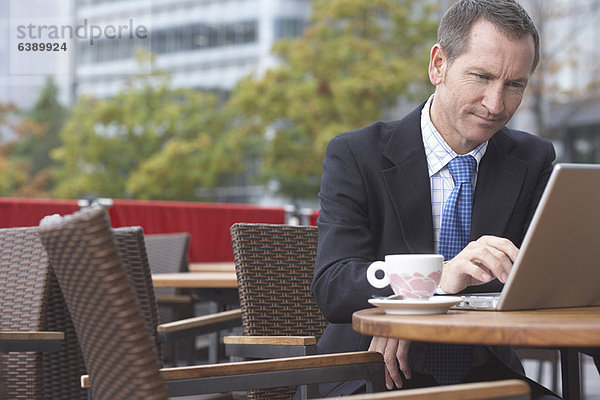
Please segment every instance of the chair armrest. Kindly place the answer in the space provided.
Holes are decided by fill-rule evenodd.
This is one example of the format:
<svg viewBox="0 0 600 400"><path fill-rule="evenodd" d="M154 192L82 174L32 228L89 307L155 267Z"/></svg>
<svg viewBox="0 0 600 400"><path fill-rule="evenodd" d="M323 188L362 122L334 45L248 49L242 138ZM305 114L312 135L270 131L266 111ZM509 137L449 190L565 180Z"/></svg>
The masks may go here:
<svg viewBox="0 0 600 400"><path fill-rule="evenodd" d="M263 388L342 381L346 379L351 380L366 379L374 390L379 391L385 390L383 355L375 352L362 351L351 353L328 354L313 356L284 358L273 360L247 361L187 367L167 368L161 369L161 374L166 384L170 397L187 396L198 394L226 392L237 390L262 389ZM81 383L83 388L89 388L90 384L89 376L82 376Z"/></svg>
<svg viewBox="0 0 600 400"><path fill-rule="evenodd" d="M559 359L559 350L555 348L526 347L515 347L515 350L520 359L531 359L538 360L549 361L553 363L558 363Z"/></svg>
<svg viewBox="0 0 600 400"><path fill-rule="evenodd" d="M352 400L472 400L495 399L506 399L519 400L530 399L531 388L525 381L514 379L509 380L491 381L464 384L460 384L414 389L369 394L365 395L356 395L351 397Z"/></svg>
<svg viewBox="0 0 600 400"><path fill-rule="evenodd" d="M225 344L250 344L248 345L259 344L284 345L302 345L306 346L311 345L316 345L317 343L316 337L312 336L227 336L223 338Z"/></svg>
<svg viewBox="0 0 600 400"><path fill-rule="evenodd" d="M171 295L169 296L156 296L156 301L159 305L164 304L185 304L194 303L195 299L190 295Z"/></svg>
<svg viewBox="0 0 600 400"><path fill-rule="evenodd" d="M64 332L44 331L0 331L0 352L4 353L9 352L26 352L31 351L42 352L50 352L59 351L62 347L64 339Z"/></svg>
<svg viewBox="0 0 600 400"><path fill-rule="evenodd" d="M203 316L185 319L173 322L161 324L157 326L157 334L159 341L164 342L171 340L215 332L220 330L229 329L241 325L241 309L236 309Z"/></svg>
<svg viewBox="0 0 600 400"><path fill-rule="evenodd" d="M278 358L313 355L317 355L317 339L313 336L226 336L223 340L225 345L226 355L257 359Z"/></svg>

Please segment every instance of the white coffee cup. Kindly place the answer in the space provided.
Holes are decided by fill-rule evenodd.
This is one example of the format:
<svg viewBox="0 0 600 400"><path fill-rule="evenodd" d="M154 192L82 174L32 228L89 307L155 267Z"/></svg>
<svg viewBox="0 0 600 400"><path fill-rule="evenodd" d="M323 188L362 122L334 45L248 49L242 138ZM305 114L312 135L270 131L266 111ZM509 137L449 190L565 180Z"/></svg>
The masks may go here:
<svg viewBox="0 0 600 400"><path fill-rule="evenodd" d="M375 261L367 268L367 280L374 287L380 289L390 285L396 295L401 295L406 299L429 299L434 293L440 282L444 257L438 254L396 254L385 256L385 261ZM383 277L379 278L376 275L378 271L383 271Z"/></svg>

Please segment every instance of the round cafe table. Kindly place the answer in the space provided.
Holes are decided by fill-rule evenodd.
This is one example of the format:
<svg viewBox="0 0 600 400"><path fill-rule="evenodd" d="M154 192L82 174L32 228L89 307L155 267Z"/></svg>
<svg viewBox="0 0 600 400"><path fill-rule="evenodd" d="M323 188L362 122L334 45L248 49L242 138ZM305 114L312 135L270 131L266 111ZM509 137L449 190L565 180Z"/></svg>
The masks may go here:
<svg viewBox="0 0 600 400"><path fill-rule="evenodd" d="M600 347L600 307L582 307L578 308L548 309L525 311L475 311L451 310L445 314L423 315L387 315L383 310L374 308L358 311L353 314L353 329L361 333L373 336L392 337L413 340L450 343L552 347L560 348L561 353L562 380L563 394L565 399L578 399L580 395L578 354L576 347Z"/></svg>

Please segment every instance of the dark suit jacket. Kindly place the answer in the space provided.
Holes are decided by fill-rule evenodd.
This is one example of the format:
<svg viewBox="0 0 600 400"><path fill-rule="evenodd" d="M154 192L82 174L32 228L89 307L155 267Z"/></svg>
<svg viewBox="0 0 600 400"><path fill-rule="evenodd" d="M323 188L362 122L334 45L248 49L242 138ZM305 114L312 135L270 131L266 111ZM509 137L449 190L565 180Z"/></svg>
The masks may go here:
<svg viewBox="0 0 600 400"><path fill-rule="evenodd" d="M358 130L341 134L331 140L327 147L320 192L321 208L318 221L319 239L314 278L311 291L323 314L330 323L319 342L319 349L322 353L367 350L371 339L352 330L350 317L354 311L370 307L368 300L373 294L388 295L392 293L391 288L375 289L366 281L366 269L374 260L383 260L386 254L417 253L434 253L434 244L430 182L420 126L422 104L401 121L379 122ZM472 241L487 234L508 238L519 247L549 177L555 155L553 147L546 139L504 127L493 136L480 163L473 205L471 235ZM511 348L494 348L493 352L506 364L522 373L522 367ZM501 283L495 281L470 291L501 290Z"/></svg>

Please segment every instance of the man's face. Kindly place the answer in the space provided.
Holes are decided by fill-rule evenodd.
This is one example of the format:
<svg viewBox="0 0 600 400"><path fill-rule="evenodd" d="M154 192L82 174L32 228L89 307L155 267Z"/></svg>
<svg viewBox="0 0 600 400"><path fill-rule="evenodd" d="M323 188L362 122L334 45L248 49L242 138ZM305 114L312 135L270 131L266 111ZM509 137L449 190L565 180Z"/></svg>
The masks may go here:
<svg viewBox="0 0 600 400"><path fill-rule="evenodd" d="M452 149L459 154L465 154L489 139L510 120L521 102L530 74L534 57L534 42L530 35L517 40L512 40L499 31L492 23L482 19L473 25L466 51L449 64L444 50L437 44L432 48L429 70L430 80L436 87L431 112L432 122Z"/></svg>

